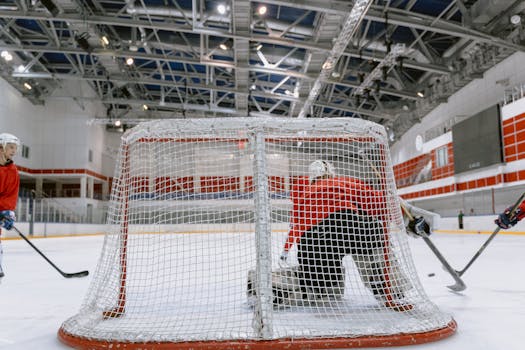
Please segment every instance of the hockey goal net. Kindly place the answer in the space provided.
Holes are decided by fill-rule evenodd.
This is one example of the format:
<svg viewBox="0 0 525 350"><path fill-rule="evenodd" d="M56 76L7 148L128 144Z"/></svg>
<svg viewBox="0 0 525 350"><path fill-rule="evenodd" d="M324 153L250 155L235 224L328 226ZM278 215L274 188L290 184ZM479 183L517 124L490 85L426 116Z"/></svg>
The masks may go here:
<svg viewBox="0 0 525 350"><path fill-rule="evenodd" d="M59 331L59 340L73 347L87 349L125 348L130 349L200 349L335 348L415 344L438 340L454 333L457 325L450 315L442 313L426 296L413 265L396 191L386 135L383 126L357 119L283 119L234 118L156 121L142 124L124 133L112 187L106 236L100 258L86 297L78 314L65 321Z"/></svg>

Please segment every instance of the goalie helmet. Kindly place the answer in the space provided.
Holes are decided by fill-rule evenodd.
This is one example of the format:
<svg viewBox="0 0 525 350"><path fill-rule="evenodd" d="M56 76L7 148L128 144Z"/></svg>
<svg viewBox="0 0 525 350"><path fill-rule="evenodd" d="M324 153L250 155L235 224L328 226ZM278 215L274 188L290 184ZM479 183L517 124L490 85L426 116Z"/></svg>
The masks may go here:
<svg viewBox="0 0 525 350"><path fill-rule="evenodd" d="M18 147L20 146L20 142L18 138L14 135L7 133L3 133L1 134L0 135L0 147L1 145L4 149L5 148L7 144L16 144L17 148Z"/></svg>
<svg viewBox="0 0 525 350"><path fill-rule="evenodd" d="M317 160L313 162L312 162L309 167L309 181L312 182L316 180L318 178L326 175L335 176L335 172L333 167L329 162L321 160Z"/></svg>

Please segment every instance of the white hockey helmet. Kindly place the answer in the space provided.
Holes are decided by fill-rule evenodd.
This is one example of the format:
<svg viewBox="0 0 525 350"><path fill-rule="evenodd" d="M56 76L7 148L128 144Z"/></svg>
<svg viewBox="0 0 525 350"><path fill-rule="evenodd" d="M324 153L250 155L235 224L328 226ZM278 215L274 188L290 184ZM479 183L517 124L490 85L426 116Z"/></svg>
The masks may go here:
<svg viewBox="0 0 525 350"><path fill-rule="evenodd" d="M318 178L326 175L335 176L335 172L333 167L329 162L322 160L316 160L310 164L309 167L309 178L310 182L312 182Z"/></svg>
<svg viewBox="0 0 525 350"><path fill-rule="evenodd" d="M0 146L2 146L5 150L6 145L9 144L16 144L18 148L19 146L20 148L20 140L14 135L7 133L1 133L0 136Z"/></svg>

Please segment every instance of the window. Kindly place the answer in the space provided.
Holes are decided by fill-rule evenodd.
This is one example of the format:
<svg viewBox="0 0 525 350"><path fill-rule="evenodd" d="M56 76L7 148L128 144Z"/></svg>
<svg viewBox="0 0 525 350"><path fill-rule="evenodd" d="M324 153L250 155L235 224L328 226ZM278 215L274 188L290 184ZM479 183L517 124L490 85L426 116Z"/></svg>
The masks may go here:
<svg viewBox="0 0 525 350"><path fill-rule="evenodd" d="M93 161L93 153L91 149L88 151L88 161L91 162Z"/></svg>
<svg viewBox="0 0 525 350"><path fill-rule="evenodd" d="M446 166L448 163L448 150L447 146L443 146L445 147L438 148L436 151L436 165L438 168L441 167Z"/></svg>
<svg viewBox="0 0 525 350"><path fill-rule="evenodd" d="M30 148L28 146L24 145L22 145L21 152L21 156L24 158L28 159L29 157L30 152Z"/></svg>

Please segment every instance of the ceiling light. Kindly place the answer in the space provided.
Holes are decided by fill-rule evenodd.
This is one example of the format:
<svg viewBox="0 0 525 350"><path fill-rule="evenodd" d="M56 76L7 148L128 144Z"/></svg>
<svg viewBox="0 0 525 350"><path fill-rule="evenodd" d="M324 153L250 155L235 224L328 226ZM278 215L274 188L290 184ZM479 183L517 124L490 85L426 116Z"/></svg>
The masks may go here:
<svg viewBox="0 0 525 350"><path fill-rule="evenodd" d="M511 24L516 25L520 24L521 20L521 16L516 14L516 15L511 16L510 19Z"/></svg>
<svg viewBox="0 0 525 350"><path fill-rule="evenodd" d="M253 90L251 91L256 90L256 86L257 85L253 84L250 86L250 90Z"/></svg>
<svg viewBox="0 0 525 350"><path fill-rule="evenodd" d="M224 14L225 14L227 9L225 5L223 4L219 4L217 7L218 12L223 15Z"/></svg>
<svg viewBox="0 0 525 350"><path fill-rule="evenodd" d="M132 57L128 57L127 59L126 57L126 64L130 66L134 64L134 59Z"/></svg>
<svg viewBox="0 0 525 350"><path fill-rule="evenodd" d="M264 6L260 6L257 11L258 14L261 15L265 15L267 12L267 7L263 5Z"/></svg>
<svg viewBox="0 0 525 350"><path fill-rule="evenodd" d="M138 50L138 46L134 45L130 45L129 48L129 50L133 52L137 52Z"/></svg>
<svg viewBox="0 0 525 350"><path fill-rule="evenodd" d="M121 126L121 121L120 120L117 120L114 122L114 126L118 127Z"/></svg>
<svg viewBox="0 0 525 350"><path fill-rule="evenodd" d="M262 44L258 44L255 48L258 52L259 51L262 49L263 45Z"/></svg>
<svg viewBox="0 0 525 350"><path fill-rule="evenodd" d="M226 44L222 43L218 46L223 50L227 50L228 48L228 46Z"/></svg>
<svg viewBox="0 0 525 350"><path fill-rule="evenodd" d="M422 98L424 97L424 93L422 91L418 91L417 93L417 97L418 96Z"/></svg>
<svg viewBox="0 0 525 350"><path fill-rule="evenodd" d="M145 104L143 104L142 108L145 112L146 111L149 109L147 105Z"/></svg>
<svg viewBox="0 0 525 350"><path fill-rule="evenodd" d="M56 17L60 12L59 8L54 4L52 0L41 0L42 5L52 14L52 16Z"/></svg>
<svg viewBox="0 0 525 350"><path fill-rule="evenodd" d="M7 51L3 50L0 55L0 56L5 59L4 60L8 62L12 60L13 58L13 56Z"/></svg>
<svg viewBox="0 0 525 350"><path fill-rule="evenodd" d="M323 64L322 69L326 70L331 69L333 65L332 64L330 61L327 61Z"/></svg>
<svg viewBox="0 0 525 350"><path fill-rule="evenodd" d="M24 65L20 65L15 68L16 72L20 73L24 72L26 68L25 67Z"/></svg>
<svg viewBox="0 0 525 350"><path fill-rule="evenodd" d="M83 33L75 36L75 39L79 47L83 49L85 51L91 54L92 48L88 41L89 36L90 35L86 32Z"/></svg>
<svg viewBox="0 0 525 350"><path fill-rule="evenodd" d="M104 35L105 36L102 36L101 40L104 45L107 46L109 45L109 41L108 37Z"/></svg>
<svg viewBox="0 0 525 350"><path fill-rule="evenodd" d="M25 81L24 86L27 90L31 90L32 88L32 87L27 81L26 83Z"/></svg>
<svg viewBox="0 0 525 350"><path fill-rule="evenodd" d="M342 75L338 72L336 71L333 71L331 75L332 75L333 78L338 78Z"/></svg>

